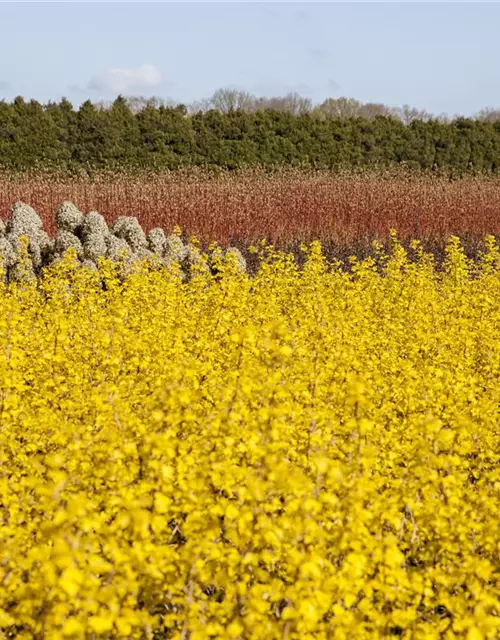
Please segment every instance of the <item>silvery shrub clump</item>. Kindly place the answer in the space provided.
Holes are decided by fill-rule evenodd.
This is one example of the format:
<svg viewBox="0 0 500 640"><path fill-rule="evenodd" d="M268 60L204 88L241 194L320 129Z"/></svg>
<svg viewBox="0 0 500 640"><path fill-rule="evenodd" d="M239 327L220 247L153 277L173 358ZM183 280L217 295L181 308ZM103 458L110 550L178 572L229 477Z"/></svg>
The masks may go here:
<svg viewBox="0 0 500 640"><path fill-rule="evenodd" d="M0 237L0 262L4 269L7 269L13 266L17 261L17 256L15 251L11 243L4 237Z"/></svg>
<svg viewBox="0 0 500 640"><path fill-rule="evenodd" d="M155 255L153 251L146 247L140 247L133 252L137 260L142 260L146 259L151 260L153 259Z"/></svg>
<svg viewBox="0 0 500 640"><path fill-rule="evenodd" d="M12 237L9 242L14 252L14 258L7 272L7 281L12 282L23 282L27 280L35 280L37 276L33 262L33 254L30 250L31 242L29 238L26 244L27 233L20 236L11 233L7 235Z"/></svg>
<svg viewBox="0 0 500 640"><path fill-rule="evenodd" d="M105 257L107 253L106 237L97 231L90 233L85 237L83 244L83 253L85 259L97 262L100 257Z"/></svg>
<svg viewBox="0 0 500 640"><path fill-rule="evenodd" d="M66 231L76 235L81 231L84 219L84 215L73 202L64 201L57 210L55 220L56 227L58 231Z"/></svg>
<svg viewBox="0 0 500 640"><path fill-rule="evenodd" d="M16 264L19 258L21 242L20 240L21 235L25 235L29 238L28 251L32 266L34 269L39 270L42 264L42 254L40 246L34 234L19 234L12 232L6 234L5 238L14 250L15 257Z"/></svg>
<svg viewBox="0 0 500 640"><path fill-rule="evenodd" d="M17 254L19 253L19 245L18 240L20 236L24 235L29 238L29 253L32 260L33 267L36 272L41 269L44 258L49 252L51 248L51 242L49 237L42 228L42 220L31 206L17 201L12 207L11 214L5 229L7 238Z"/></svg>
<svg viewBox="0 0 500 640"><path fill-rule="evenodd" d="M109 234L108 226L104 217L96 211L92 211L84 216L81 228L81 236L84 241L92 234L99 234L105 237Z"/></svg>
<svg viewBox="0 0 500 640"><path fill-rule="evenodd" d="M77 257L82 261L84 254L84 249L81 240L75 234L65 230L59 230L56 237L54 249L56 254L62 255L69 249L74 248L77 253Z"/></svg>
<svg viewBox="0 0 500 640"><path fill-rule="evenodd" d="M165 255L167 244L167 240L163 229L159 228L154 228L148 233L147 238L148 248L155 254L160 257L164 257Z"/></svg>
<svg viewBox="0 0 500 640"><path fill-rule="evenodd" d="M184 281L188 281L192 277L193 273L197 270L208 272L210 271L210 267L204 259L199 249L195 246L189 243L186 248L186 254L181 263L182 269L185 275Z"/></svg>
<svg viewBox="0 0 500 640"><path fill-rule="evenodd" d="M128 243L124 240L115 236L115 235L110 234L105 238L106 248L106 257L115 262L119 260L122 256L122 252L126 251L129 260L132 255L132 251Z"/></svg>
<svg viewBox="0 0 500 640"><path fill-rule="evenodd" d="M184 261L188 257L189 251L189 247L183 244L182 239L178 235L172 234L166 238L166 243L165 256L174 260L178 260L180 262Z"/></svg>
<svg viewBox="0 0 500 640"><path fill-rule="evenodd" d="M84 215L72 202L64 201L55 213L56 235L51 239L43 229L42 220L31 206L18 202L13 205L10 217L6 224L0 221L0 260L6 271L10 281L39 275L44 267L59 261L68 249L75 249L80 265L96 269L100 257L123 262L124 274L129 272L135 263L145 259L156 265L171 266L174 262L179 264L183 281L189 280L198 267L207 272L211 271L210 257L208 263L194 244L184 244L180 236L174 233L167 236L161 227L154 228L146 236L136 217L120 216L109 229L104 217L95 210ZM229 247L223 255L224 259L230 256L241 271L246 271L246 260L236 247ZM28 264L19 264L20 236L28 236Z"/></svg>
<svg viewBox="0 0 500 640"><path fill-rule="evenodd" d="M97 272L98 268L95 262L91 260L86 259L84 260L83 260L81 264L81 268L87 268Z"/></svg>
<svg viewBox="0 0 500 640"><path fill-rule="evenodd" d="M19 236L24 235L30 236L35 234L43 229L43 225L41 219L32 207L21 202L16 202L11 209L11 215L7 223L7 233L13 233Z"/></svg>
<svg viewBox="0 0 500 640"><path fill-rule="evenodd" d="M81 235L83 242L83 255L85 259L96 262L101 257L105 257L107 253L106 239L109 235L109 231L107 223L103 216L96 211L90 211L84 218L81 227Z"/></svg>
<svg viewBox="0 0 500 640"><path fill-rule="evenodd" d="M16 256L16 260L17 262L17 257L20 251L20 246L21 244L20 239L20 235L10 232L8 232L5 236L5 238L11 246Z"/></svg>
<svg viewBox="0 0 500 640"><path fill-rule="evenodd" d="M120 216L113 224L110 230L116 237L125 240L130 246L133 252L137 252L143 249L147 249L148 244L145 234L136 217Z"/></svg>

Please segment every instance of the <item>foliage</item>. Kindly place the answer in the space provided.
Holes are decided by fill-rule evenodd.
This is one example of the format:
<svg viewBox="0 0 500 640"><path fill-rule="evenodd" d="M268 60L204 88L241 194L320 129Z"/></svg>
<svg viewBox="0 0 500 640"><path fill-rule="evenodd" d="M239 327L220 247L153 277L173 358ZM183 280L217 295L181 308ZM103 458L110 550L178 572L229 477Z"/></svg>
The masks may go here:
<svg viewBox="0 0 500 640"><path fill-rule="evenodd" d="M19 201L13 205L7 224L0 227L0 262L3 266L3 278L6 283L24 278L27 267L32 277L42 276L45 268L61 260L68 249L74 249L78 265L97 269L101 257L117 262L126 261L129 267L145 259L157 266L170 266L173 261L182 265L183 278L189 278L192 264L202 262L207 269L211 269L211 255L206 256L207 260L203 260L197 246L184 245L181 238L175 232L167 237L161 228L154 229L146 236L136 217L119 216L110 229L102 215L95 211L84 214L71 202L66 201L60 205L55 215L56 237L51 239L42 228L43 222L33 208ZM244 258L236 247L229 247L224 251L218 247L223 261L235 261L244 272L247 266Z"/></svg>
<svg viewBox="0 0 500 640"><path fill-rule="evenodd" d="M114 263L101 259L99 272L78 268L74 249L39 282L28 280L0 288L0 627L7 638L174 638L359 639L396 635L415 638L497 638L500 632L497 517L500 508L498 426L500 354L500 251L491 237L477 265L466 259L457 237L450 240L442 274L415 241L413 264L392 233L392 251L361 262L353 259L350 274L326 262L318 242L304 248L307 263L300 272L291 258L262 243L256 249L265 259L255 279L238 271L236 263L220 264L216 279L201 269L184 285L176 273L144 266L121 281Z"/></svg>
<svg viewBox="0 0 500 640"><path fill-rule="evenodd" d="M330 99L311 113L297 96L289 96L283 105L279 102L256 102L256 110L245 111L241 96L236 99L223 93L211 109L188 114L182 105L170 106L148 102L139 110L120 95L108 109L99 108L88 100L76 109L65 99L44 106L34 100L28 102L19 96L11 103L0 101L0 166L15 171L45 167L73 172L82 170L110 168L175 169L188 166L238 168L259 165L269 168L284 166L326 168L405 165L421 169L444 169L461 174L474 170L496 172L500 164L500 124L491 118L473 119L458 118L448 123L406 107L392 115L381 105L365 105L364 110L356 101Z"/></svg>
<svg viewBox="0 0 500 640"><path fill-rule="evenodd" d="M82 211L99 211L110 226L118 216L135 216L146 234L157 226L167 231L177 226L207 242L216 241L226 246L233 245L245 252L247 246L264 238L283 249L297 253L300 242L319 239L329 255L344 259L351 251L360 256L369 253L372 240L386 242L388 227L394 227L405 244L417 236L429 250L441 253L450 234L459 235L473 255L478 244L486 234L500 234L500 177L468 175L456 180L442 174L416 173L401 169L342 171L338 172L287 168L269 172L259 168L230 172L209 172L192 168L170 172L127 172L103 171L93 175L84 174L74 177L35 171L22 174L0 173L0 217L8 218L13 202L21 200L32 206L42 219L45 231L55 235L58 228L66 230L78 229L80 218L71 208L55 215L64 200L71 200Z"/></svg>

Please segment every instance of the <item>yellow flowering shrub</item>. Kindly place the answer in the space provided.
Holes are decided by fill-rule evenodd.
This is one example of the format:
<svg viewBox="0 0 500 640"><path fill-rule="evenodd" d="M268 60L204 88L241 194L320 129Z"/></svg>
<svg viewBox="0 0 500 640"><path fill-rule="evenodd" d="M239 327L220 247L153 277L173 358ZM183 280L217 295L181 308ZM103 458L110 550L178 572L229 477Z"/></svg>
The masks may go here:
<svg viewBox="0 0 500 640"><path fill-rule="evenodd" d="M412 261L393 235L393 253L353 262L349 271L326 263L318 243L309 246L305 267L299 271L291 257L270 249L256 277L240 272L231 261L221 266L215 279L200 268L186 284L177 272L144 265L122 279L117 265L102 260L99 272L79 268L71 251L41 279L0 286L0 631L4 638L177 638L183 640L242 638L317 640L386 637L487 639L500 637L500 411L500 251L491 237L478 264L468 261L457 238L450 239L444 270L438 271L416 242Z"/></svg>

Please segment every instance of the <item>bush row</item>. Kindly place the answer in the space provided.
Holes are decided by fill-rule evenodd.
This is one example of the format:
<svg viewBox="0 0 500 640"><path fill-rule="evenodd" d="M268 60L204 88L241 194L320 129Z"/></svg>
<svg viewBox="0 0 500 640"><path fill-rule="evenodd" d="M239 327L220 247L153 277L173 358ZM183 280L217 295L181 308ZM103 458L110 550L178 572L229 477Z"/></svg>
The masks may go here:
<svg viewBox="0 0 500 640"><path fill-rule="evenodd" d="M158 227L146 234L136 218L131 216L119 216L110 227L103 216L96 211L82 212L72 202L63 202L58 209L55 217L56 233L52 238L44 230L41 218L31 206L19 201L13 205L10 216L6 223L0 220L0 261L4 270L4 281L11 282L18 281L25 277L39 277L44 268L58 262L69 248L75 250L80 264L94 269L98 268L100 258L107 258L115 262L122 261L126 270L139 261L148 260L158 265L168 267L175 263L180 264L182 279L188 280L194 266L215 272L216 268L215 252L221 249L214 246L209 254L203 255L193 243L183 241L178 233L166 235L163 229ZM228 247L221 255L233 255L239 269L246 270L246 261L236 247ZM27 239L27 256L23 261L22 237Z"/></svg>
<svg viewBox="0 0 500 640"><path fill-rule="evenodd" d="M43 105L33 100L28 102L19 97L12 103L0 102L0 167L17 171L43 167L71 171L110 168L176 169L195 166L231 169L260 165L268 169L280 166L323 168L406 165L418 169L439 169L460 174L471 171L496 172L500 164L500 123L458 118L450 123L416 120L407 126L395 117L378 116L371 120L359 117L318 119L309 114L298 115L270 109L249 113L237 109L224 113L214 110L187 115L183 109L149 106L134 114L123 97L118 97L110 108L100 110L88 100L77 109L67 100Z"/></svg>

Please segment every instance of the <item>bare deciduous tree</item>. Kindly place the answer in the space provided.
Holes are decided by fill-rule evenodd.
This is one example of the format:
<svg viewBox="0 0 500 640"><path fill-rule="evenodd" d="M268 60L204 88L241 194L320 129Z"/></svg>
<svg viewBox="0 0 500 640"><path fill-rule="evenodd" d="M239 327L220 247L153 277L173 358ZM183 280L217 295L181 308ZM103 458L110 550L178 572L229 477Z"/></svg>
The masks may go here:
<svg viewBox="0 0 500 640"><path fill-rule="evenodd" d="M157 96L153 96L148 98L143 96L127 96L126 99L127 104L133 113L138 113L148 107L158 108L161 107L174 107L178 104L174 100L162 98Z"/></svg>
<svg viewBox="0 0 500 640"><path fill-rule="evenodd" d="M364 118L372 121L378 116L393 117L408 125L417 120L426 122L433 120L445 124L453 120L446 114L433 116L425 110L416 108L406 104L401 107L390 107L381 103L363 103L353 98L344 97L328 98L315 106L311 98L302 96L295 91L282 96L259 97L243 90L228 88L222 88L215 91L211 97L181 107L184 113L206 112L213 109L225 114L234 111L243 111L249 113L269 109L286 112L295 115L311 114L322 120L348 118ZM177 103L171 100L153 96L148 98L143 96L125 96L127 104L133 113L138 113L147 107L177 107ZM476 114L476 119L492 122L500 121L500 110L486 107ZM109 109L114 102L102 100L94 104L97 109Z"/></svg>
<svg viewBox="0 0 500 640"><path fill-rule="evenodd" d="M294 93L289 93L284 96L262 97L254 98L252 108L253 111L268 109L271 109L288 112L294 115L302 115L311 112L313 107L311 98L301 96L296 92Z"/></svg>
<svg viewBox="0 0 500 640"><path fill-rule="evenodd" d="M212 109L218 110L222 113L227 113L233 110L242 110L246 111L251 109L253 96L247 92L228 88L218 89L210 98L195 103L197 111L206 111Z"/></svg>
<svg viewBox="0 0 500 640"><path fill-rule="evenodd" d="M500 121L500 109L496 109L491 107L487 107L482 109L477 113L475 117L477 120L489 122L496 122Z"/></svg>
<svg viewBox="0 0 500 640"><path fill-rule="evenodd" d="M329 98L315 108L315 115L321 119L331 119L340 118L359 117L360 111L362 106L360 102L352 98L342 97L337 98Z"/></svg>
<svg viewBox="0 0 500 640"><path fill-rule="evenodd" d="M403 124L408 125L412 122L416 120L424 121L428 121L433 117L425 110L421 110L417 108L411 106L406 104L401 107L397 107L392 109L392 115L397 118L403 122Z"/></svg>
<svg viewBox="0 0 500 640"><path fill-rule="evenodd" d="M267 109L274 109L291 113L295 115L299 115L310 112L313 107L311 98L301 96L297 93L289 93L285 96L263 97L257 97L247 92L231 89L219 89L209 98L192 103L188 108L190 113L214 109L223 113L227 113L232 110L239 110L247 112L254 112Z"/></svg>
<svg viewBox="0 0 500 640"><path fill-rule="evenodd" d="M435 120L441 124L449 124L451 121L451 119L449 115L443 112L434 118Z"/></svg>
<svg viewBox="0 0 500 640"><path fill-rule="evenodd" d="M393 115L391 109L385 105L380 103L368 103L364 104L359 101L352 98L341 97L339 98L329 98L315 108L314 112L316 116L322 119L351 118L365 118L369 120L373 120L378 116L389 116Z"/></svg>
<svg viewBox="0 0 500 640"><path fill-rule="evenodd" d="M380 103L366 103L361 106L360 112L360 116L369 120L374 120L378 116L385 116L387 117L392 115L391 109L385 105Z"/></svg>

